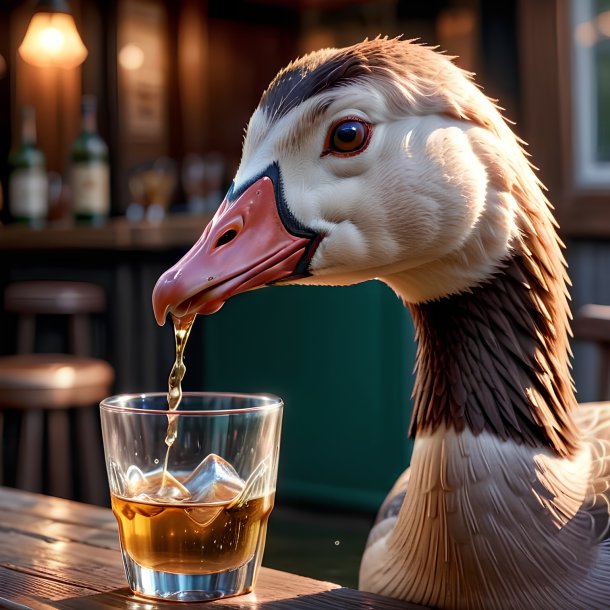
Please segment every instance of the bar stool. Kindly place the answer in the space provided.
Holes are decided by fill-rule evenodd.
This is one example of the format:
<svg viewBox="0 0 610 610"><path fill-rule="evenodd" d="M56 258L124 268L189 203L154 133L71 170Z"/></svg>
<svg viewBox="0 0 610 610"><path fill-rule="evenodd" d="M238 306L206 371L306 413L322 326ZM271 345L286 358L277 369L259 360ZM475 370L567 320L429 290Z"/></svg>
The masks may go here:
<svg viewBox="0 0 610 610"><path fill-rule="evenodd" d="M599 360L598 369L598 377L597 400L610 400L610 305L587 304L581 307L576 314L572 326L575 339L594 343L597 347Z"/></svg>
<svg viewBox="0 0 610 610"><path fill-rule="evenodd" d="M14 468L15 486L26 490L44 492L61 497L75 498L73 483L75 477L79 484L78 499L100 504L107 503L107 485L103 466L100 429L95 404L111 393L114 371L106 361L90 357L91 314L105 310L105 294L99 286L82 282L29 281L10 284L5 291L4 310L17 314L17 355L0 357L0 436L5 436L2 426L3 414L15 413L20 421ZM52 354L34 353L38 318L49 315L65 316L68 323L66 353ZM0 460L0 478L5 469Z"/></svg>

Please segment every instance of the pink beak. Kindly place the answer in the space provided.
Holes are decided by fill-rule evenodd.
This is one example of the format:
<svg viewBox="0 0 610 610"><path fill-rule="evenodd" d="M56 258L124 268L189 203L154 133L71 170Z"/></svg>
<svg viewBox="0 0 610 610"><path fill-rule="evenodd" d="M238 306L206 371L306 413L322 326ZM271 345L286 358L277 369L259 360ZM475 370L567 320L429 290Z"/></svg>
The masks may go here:
<svg viewBox="0 0 610 610"><path fill-rule="evenodd" d="M258 178L232 201L230 191L198 241L182 259L159 278L154 289L152 299L157 324L163 325L168 312L179 318L197 313L210 314L219 310L227 299L236 294L292 277L307 276L307 266L320 239L316 234L300 227L288 229L282 217L294 222L290 212L280 213L283 203L279 186L279 169L273 164L266 173L273 175L275 182L267 175Z"/></svg>

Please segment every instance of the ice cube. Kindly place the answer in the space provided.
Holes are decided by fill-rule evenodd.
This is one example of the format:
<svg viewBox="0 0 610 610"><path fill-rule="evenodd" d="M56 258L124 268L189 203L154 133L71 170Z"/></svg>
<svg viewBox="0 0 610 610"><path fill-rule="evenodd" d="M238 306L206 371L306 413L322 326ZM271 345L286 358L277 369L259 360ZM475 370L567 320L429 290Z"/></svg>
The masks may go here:
<svg viewBox="0 0 610 610"><path fill-rule="evenodd" d="M191 495L189 502L200 503L227 503L238 497L244 488L245 484L231 464L218 455L212 453L207 456L182 483Z"/></svg>
<svg viewBox="0 0 610 610"><path fill-rule="evenodd" d="M188 501L190 498L190 492L169 472L155 471L146 475L136 465L131 465L128 469L125 476L127 492L128 497L144 502Z"/></svg>
<svg viewBox="0 0 610 610"><path fill-rule="evenodd" d="M162 482L156 494L157 498L165 500L182 501L188 501L192 500L190 491L177 479L168 471L164 471L162 475Z"/></svg>
<svg viewBox="0 0 610 610"><path fill-rule="evenodd" d="M208 505L204 506L199 506L186 509L186 513L190 519L200 526L204 527L213 522L223 509L223 505Z"/></svg>

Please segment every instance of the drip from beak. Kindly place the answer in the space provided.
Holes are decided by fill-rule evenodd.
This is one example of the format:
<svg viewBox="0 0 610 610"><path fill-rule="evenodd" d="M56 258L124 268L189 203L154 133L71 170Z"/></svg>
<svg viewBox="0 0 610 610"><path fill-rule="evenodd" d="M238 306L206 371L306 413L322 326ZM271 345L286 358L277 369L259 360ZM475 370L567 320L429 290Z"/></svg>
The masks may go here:
<svg viewBox="0 0 610 610"><path fill-rule="evenodd" d="M159 278L153 292L152 302L157 323L163 325L168 312L179 318L197 313L210 314L219 310L227 299L236 294L284 280L308 275L308 265L320 240L318 235L298 225L282 199L278 166L274 164L236 196L231 189L198 241L182 259Z"/></svg>

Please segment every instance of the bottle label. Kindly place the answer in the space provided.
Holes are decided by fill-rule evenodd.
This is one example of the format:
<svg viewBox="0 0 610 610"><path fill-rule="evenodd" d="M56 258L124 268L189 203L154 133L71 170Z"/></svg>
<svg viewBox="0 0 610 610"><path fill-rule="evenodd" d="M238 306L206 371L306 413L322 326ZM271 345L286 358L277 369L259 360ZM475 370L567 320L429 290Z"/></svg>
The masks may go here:
<svg viewBox="0 0 610 610"><path fill-rule="evenodd" d="M76 214L95 215L108 215L110 208L110 198L109 169L108 164L101 162L86 164L77 164L72 167L71 180L73 204L73 209Z"/></svg>
<svg viewBox="0 0 610 610"><path fill-rule="evenodd" d="M11 215L16 218L28 218L37 219L46 218L48 211L48 185L46 172L41 168L25 168L16 170L11 174L9 190L9 202Z"/></svg>

